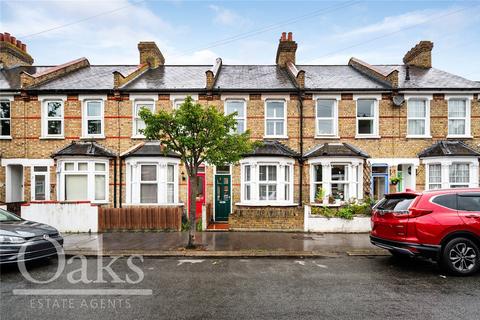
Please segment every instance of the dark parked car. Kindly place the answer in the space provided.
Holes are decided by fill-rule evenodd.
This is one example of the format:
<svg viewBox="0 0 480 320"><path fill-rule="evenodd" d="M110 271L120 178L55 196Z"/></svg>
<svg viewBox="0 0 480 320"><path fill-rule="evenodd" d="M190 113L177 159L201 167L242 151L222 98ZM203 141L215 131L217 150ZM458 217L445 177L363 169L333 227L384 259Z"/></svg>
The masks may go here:
<svg viewBox="0 0 480 320"><path fill-rule="evenodd" d="M415 256L419 255L432 258L448 271L457 275L470 275L480 270L480 189L450 189L426 191L419 193L409 190L405 192L386 195L373 209L371 240L373 244L388 250L394 255L400 256L404 255Z"/></svg>
<svg viewBox="0 0 480 320"><path fill-rule="evenodd" d="M59 245L63 246L63 239L59 232L54 228L48 225L40 223L25 220L7 211L0 209L0 264L15 263L19 261L27 261L44 258L56 255L57 251L52 241L48 240L55 240ZM23 247L25 251L19 251Z"/></svg>

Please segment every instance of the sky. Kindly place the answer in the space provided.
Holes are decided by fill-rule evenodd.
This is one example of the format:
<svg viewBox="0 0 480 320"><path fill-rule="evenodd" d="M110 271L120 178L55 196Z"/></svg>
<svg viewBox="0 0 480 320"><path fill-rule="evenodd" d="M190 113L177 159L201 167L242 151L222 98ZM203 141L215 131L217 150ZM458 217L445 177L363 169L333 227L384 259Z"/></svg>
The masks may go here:
<svg viewBox="0 0 480 320"><path fill-rule="evenodd" d="M137 44L141 41L155 41L165 57L167 64L201 64L212 65L217 57L221 57L224 64L274 64L277 45L282 31L293 32L294 40L298 43L297 64L347 64L350 57L355 57L372 64L401 64L403 55L420 40L429 40L435 42L432 57L434 67L480 82L480 65L478 55L480 51L480 0L473 1L267 1L108 0L18 1L0 0L0 32L8 32L28 45L28 51L35 60L35 65L56 65L86 56L92 64L135 64L139 62Z"/></svg>

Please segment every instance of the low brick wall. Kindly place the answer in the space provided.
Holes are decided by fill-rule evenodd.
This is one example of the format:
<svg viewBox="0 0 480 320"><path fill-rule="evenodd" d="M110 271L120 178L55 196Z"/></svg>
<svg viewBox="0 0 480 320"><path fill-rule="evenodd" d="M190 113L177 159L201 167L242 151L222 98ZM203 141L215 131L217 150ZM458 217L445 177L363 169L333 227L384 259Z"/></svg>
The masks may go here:
<svg viewBox="0 0 480 320"><path fill-rule="evenodd" d="M235 207L232 214L229 217L229 224L230 230L244 231L247 230L268 230L272 231L276 230L299 231L303 231L304 225L304 215L303 208L295 207L245 207Z"/></svg>

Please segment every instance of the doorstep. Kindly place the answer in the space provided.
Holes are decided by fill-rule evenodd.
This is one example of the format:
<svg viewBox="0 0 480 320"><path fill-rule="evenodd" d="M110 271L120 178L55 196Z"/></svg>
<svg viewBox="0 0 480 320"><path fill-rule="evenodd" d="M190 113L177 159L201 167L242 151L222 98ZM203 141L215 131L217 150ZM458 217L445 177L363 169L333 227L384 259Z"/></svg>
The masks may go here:
<svg viewBox="0 0 480 320"><path fill-rule="evenodd" d="M208 224L206 231L227 231L229 230L229 226L228 222L214 222Z"/></svg>

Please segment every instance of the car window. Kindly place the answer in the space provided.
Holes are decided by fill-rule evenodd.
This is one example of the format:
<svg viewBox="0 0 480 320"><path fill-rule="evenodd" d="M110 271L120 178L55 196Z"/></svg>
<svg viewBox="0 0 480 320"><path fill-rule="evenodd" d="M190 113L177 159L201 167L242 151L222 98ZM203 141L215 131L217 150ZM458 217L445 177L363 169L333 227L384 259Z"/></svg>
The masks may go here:
<svg viewBox="0 0 480 320"><path fill-rule="evenodd" d="M0 222L11 221L19 221L22 220L18 217L10 213L9 212L2 209L0 209Z"/></svg>
<svg viewBox="0 0 480 320"><path fill-rule="evenodd" d="M432 201L433 203L455 210L457 210L457 199L456 194L446 194L444 195L440 195L435 197Z"/></svg>
<svg viewBox="0 0 480 320"><path fill-rule="evenodd" d="M375 208L375 209L379 210L392 211L404 211L408 210L408 209L415 198L415 196L413 197L403 197L385 198L380 201Z"/></svg>
<svg viewBox="0 0 480 320"><path fill-rule="evenodd" d="M458 210L467 211L473 211L480 212L480 195L459 195L458 198Z"/></svg>

